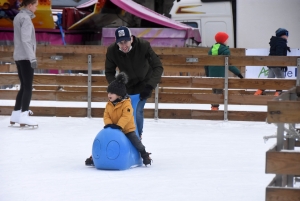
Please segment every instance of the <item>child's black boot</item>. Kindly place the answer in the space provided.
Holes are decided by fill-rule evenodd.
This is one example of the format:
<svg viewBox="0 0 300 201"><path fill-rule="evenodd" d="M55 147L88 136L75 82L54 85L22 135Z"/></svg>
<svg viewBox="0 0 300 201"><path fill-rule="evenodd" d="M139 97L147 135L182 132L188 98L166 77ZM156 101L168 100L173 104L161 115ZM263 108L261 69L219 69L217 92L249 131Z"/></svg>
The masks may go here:
<svg viewBox="0 0 300 201"><path fill-rule="evenodd" d="M145 166L150 165L151 165L152 160L149 155L152 154L145 151L141 153L141 157L143 158L143 163Z"/></svg>
<svg viewBox="0 0 300 201"><path fill-rule="evenodd" d="M90 157L86 159L85 164L87 166L94 166L94 164L92 156L90 156Z"/></svg>

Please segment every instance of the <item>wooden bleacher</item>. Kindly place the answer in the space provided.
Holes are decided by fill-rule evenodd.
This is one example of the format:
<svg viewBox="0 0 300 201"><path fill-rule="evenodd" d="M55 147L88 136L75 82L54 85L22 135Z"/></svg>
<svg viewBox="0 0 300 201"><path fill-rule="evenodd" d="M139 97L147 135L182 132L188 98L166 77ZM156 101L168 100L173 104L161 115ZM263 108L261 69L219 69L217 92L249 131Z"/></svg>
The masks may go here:
<svg viewBox="0 0 300 201"><path fill-rule="evenodd" d="M181 77L176 77L170 76L168 77L163 77L159 86L158 103L205 104L218 103L223 105L223 95L211 94L211 87L224 88L224 78ZM78 101L87 102L87 75L58 75L36 74L34 77L34 88L32 100L65 101ZM267 101L273 98L273 94L258 97L253 95L253 91L251 92L245 91L245 89L256 89L260 87L270 89L281 89L286 90L294 86L295 80L278 80L273 85L270 79L245 79L241 80L237 78L229 78L229 84L234 90L230 94L228 104L247 105L267 105ZM159 109L159 118L203 119L219 120L223 120L223 111L197 110L198 109L191 110L187 109L175 110ZM72 107L56 110L54 108L40 107L33 107L35 115L48 116L87 116L87 112L86 108L77 108L76 111ZM107 102L107 97L106 88L107 82L104 75L92 75L92 102ZM248 111L246 107L244 111L229 111L229 120L259 121L265 121L267 114L266 112L262 112ZM0 85L11 85L19 83L17 74L0 74ZM10 90L2 89L0 92L0 99L7 100L14 100L17 94L17 90ZM0 115L10 115L12 107L8 106L0 106ZM92 108L92 117L103 117L103 110L98 108ZM146 109L145 114L146 118L154 118L154 109ZM148 101L150 103L154 103L154 93Z"/></svg>
<svg viewBox="0 0 300 201"><path fill-rule="evenodd" d="M176 74L183 72L193 73L202 76L163 76L159 86L158 103L164 103L199 104L224 103L224 95L211 94L211 88L224 88L224 78L209 78L203 77L204 73L203 65L224 65L225 56L207 56L208 48L156 48L154 49L161 59L165 70L165 74L170 73ZM38 46L37 51L37 57L40 69L77 70L88 70L88 55L91 55L92 61L92 70L97 71L104 70L104 66L106 47L98 46ZM88 75L76 74L61 74L57 75L43 74L35 74L34 81L34 88L32 100L67 101L87 101L87 97ZM259 88L273 90L278 89L287 90L296 85L294 80L276 79L276 81L269 79L242 79L231 77L229 79L229 95L228 104L247 105L267 105L267 101L274 97L270 94L258 97L251 95L255 92L248 90L255 90ZM285 65L296 66L296 57L245 56L245 49L231 49L232 54L229 58L229 65L239 66L242 72L245 72L244 65L258 66L265 65L273 66L278 65L278 62ZM178 110L168 109L159 109L158 114L158 118L206 119L217 120L224 120L224 111L199 110L195 109L182 109ZM76 108L76 111L70 107L63 108L43 107L30 107L35 111L35 115L48 116L74 116L78 117L87 116L87 108ZM91 78L92 86L92 102L107 101L106 89L107 83L104 75L93 74ZM259 112L247 111L246 106L244 111L228 111L228 120L265 121L267 114L266 112ZM20 83L16 74L12 73L2 73L0 76L0 85L11 85ZM13 62L12 56L13 46L0 46L0 61ZM1 90L0 99L11 100L15 99L17 92L16 90ZM102 117L103 112L103 108L91 108L92 117ZM0 106L0 115L9 115L12 109L10 106ZM154 117L154 109L147 109L145 112L145 117L150 118ZM194 63L187 63L185 58L198 58L198 62ZM154 93L148 102L154 104L155 98ZM50 59L57 56L63 57L62 60Z"/></svg>

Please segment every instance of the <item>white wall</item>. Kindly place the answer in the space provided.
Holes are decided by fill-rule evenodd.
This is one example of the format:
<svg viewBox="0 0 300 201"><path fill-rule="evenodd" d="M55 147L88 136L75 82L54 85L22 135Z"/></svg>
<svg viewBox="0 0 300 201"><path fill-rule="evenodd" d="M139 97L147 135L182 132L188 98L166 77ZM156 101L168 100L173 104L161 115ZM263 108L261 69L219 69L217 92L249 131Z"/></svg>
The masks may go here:
<svg viewBox="0 0 300 201"><path fill-rule="evenodd" d="M269 41L272 35L275 35L275 31L280 27L285 28L289 31L289 35L288 44L291 48L300 48L300 0L237 0L237 42L237 48L269 48Z"/></svg>

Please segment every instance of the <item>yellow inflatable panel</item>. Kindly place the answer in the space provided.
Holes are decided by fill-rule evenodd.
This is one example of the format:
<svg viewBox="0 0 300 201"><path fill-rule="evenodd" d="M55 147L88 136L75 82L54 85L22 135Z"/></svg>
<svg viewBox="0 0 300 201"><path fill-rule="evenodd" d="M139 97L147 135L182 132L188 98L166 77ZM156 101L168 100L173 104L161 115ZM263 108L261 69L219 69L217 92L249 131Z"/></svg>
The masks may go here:
<svg viewBox="0 0 300 201"><path fill-rule="evenodd" d="M33 19L33 23L36 29L54 29L55 25L51 9L51 0L38 0L39 4L36 12L35 13L36 17ZM0 27L13 27L13 20L15 16L19 11L19 6L22 1L16 0L0 0Z"/></svg>
<svg viewBox="0 0 300 201"><path fill-rule="evenodd" d="M98 0L94 5L94 7L93 12L84 18L80 20L74 24L70 27L68 28L69 30L80 29L85 29L91 27L89 26L90 22L92 24L94 23L93 18L95 16L100 13L101 9L104 7L106 0Z"/></svg>

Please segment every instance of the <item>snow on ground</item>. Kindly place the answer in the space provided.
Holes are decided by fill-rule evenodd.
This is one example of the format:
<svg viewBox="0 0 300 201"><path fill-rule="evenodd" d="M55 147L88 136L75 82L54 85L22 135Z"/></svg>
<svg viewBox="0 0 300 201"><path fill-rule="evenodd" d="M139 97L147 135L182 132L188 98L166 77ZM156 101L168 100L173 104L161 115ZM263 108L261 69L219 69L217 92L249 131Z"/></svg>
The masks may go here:
<svg viewBox="0 0 300 201"><path fill-rule="evenodd" d="M273 125L262 122L212 121L205 120L145 119L143 142L149 152L152 152L153 164L147 167L138 167L123 171L98 170L92 167L85 167L84 160L91 155L93 141L96 135L103 127L103 118L85 118L33 117L39 124L39 129L21 129L17 127L9 127L9 116L0 116L0 201L68 200L83 201L90 200L127 201L144 201L161 200L180 201L184 200L193 201L205 200L212 201L228 200L233 201L265 201L265 189L275 175L265 174L265 155L267 150L276 143L276 139L271 139L264 144L263 137L267 135L273 135L277 128Z"/></svg>

